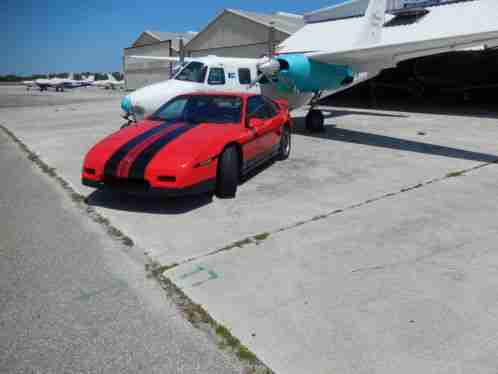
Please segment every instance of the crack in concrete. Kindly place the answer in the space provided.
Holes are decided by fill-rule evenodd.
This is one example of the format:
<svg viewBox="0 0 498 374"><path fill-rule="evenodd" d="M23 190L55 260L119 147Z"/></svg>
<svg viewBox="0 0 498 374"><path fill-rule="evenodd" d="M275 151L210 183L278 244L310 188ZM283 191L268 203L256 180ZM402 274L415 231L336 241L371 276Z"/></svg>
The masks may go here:
<svg viewBox="0 0 498 374"><path fill-rule="evenodd" d="M330 217L369 205L379 201L394 197L409 192L449 179L457 177L462 177L474 171L476 171L485 167L498 164L498 159L494 160L496 161L483 163L473 167L449 173L444 176L435 178L407 187L403 188L398 191L386 193L377 197L371 198L361 202L357 203L319 215L313 217L302 221L295 222L277 229L252 236L246 238L232 243L228 245L197 256L186 259L175 265L176 266L182 265L194 261L238 248L241 249L246 246L254 244L258 245L272 235L292 230L301 226L326 219ZM262 241L257 239L262 237Z"/></svg>

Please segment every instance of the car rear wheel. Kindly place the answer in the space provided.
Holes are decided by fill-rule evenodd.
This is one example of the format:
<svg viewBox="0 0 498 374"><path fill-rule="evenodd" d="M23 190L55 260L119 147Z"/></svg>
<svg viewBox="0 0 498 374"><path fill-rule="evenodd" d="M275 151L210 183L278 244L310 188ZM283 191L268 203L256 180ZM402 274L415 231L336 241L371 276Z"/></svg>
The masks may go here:
<svg viewBox="0 0 498 374"><path fill-rule="evenodd" d="M216 188L216 196L220 198L233 198L235 197L239 180L239 159L237 150L233 145L224 150L218 162L218 166Z"/></svg>
<svg viewBox="0 0 498 374"><path fill-rule="evenodd" d="M285 160L289 157L291 149L291 132L289 127L287 126L283 126L282 133L279 146L279 150L278 159L281 160Z"/></svg>

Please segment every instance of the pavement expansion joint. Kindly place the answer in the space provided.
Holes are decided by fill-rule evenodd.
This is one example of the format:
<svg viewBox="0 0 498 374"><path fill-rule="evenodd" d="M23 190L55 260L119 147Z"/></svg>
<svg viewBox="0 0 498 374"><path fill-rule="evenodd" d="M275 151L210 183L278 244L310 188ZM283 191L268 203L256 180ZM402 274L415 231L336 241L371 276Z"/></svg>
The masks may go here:
<svg viewBox="0 0 498 374"><path fill-rule="evenodd" d="M470 173L489 166L498 164L498 159L492 162L482 163L473 167L448 173L444 176L435 178L410 186L406 187L394 192L390 192L361 202L350 205L344 208L338 209L304 220L293 223L268 232L262 233L233 242L223 247L202 254L198 256L191 257L184 260L166 267L169 270L174 267L205 258L224 252L236 249L241 249L249 245L258 245L273 235L288 231L302 226L308 224L326 219L330 217L369 205L379 201L398 196L433 184L438 183L451 178L462 177Z"/></svg>
<svg viewBox="0 0 498 374"><path fill-rule="evenodd" d="M1 124L0 125L0 129L26 154L28 159L32 162L44 173L56 181L69 196L74 203L82 210L95 222L103 226L108 234L114 239L119 241L127 247L132 247L135 245L133 240L116 227L106 218L99 213L92 207L86 204L86 198L81 194L75 191L71 185L56 172L56 169L51 167L47 164L11 131Z"/></svg>

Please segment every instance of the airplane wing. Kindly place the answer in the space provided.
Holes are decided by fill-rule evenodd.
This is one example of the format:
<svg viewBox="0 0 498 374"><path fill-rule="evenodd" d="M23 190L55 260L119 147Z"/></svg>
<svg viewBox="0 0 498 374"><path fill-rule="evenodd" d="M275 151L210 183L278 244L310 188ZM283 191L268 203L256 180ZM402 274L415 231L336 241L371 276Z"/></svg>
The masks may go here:
<svg viewBox="0 0 498 374"><path fill-rule="evenodd" d="M370 48L356 49L344 51L326 51L306 53L306 56L314 60L322 62L350 66L356 71L364 71L365 67L377 62L385 68L393 67L402 61L414 58L454 51L471 49L475 47L486 48L492 48L498 46L498 31L495 32L479 33L435 39L396 44L375 46Z"/></svg>
<svg viewBox="0 0 498 374"><path fill-rule="evenodd" d="M180 61L180 57L175 57L155 56L146 56L130 55L132 56L128 56L128 58L136 59L153 60L161 61L174 62L178 62ZM184 61L189 62L193 60L189 58L185 58Z"/></svg>
<svg viewBox="0 0 498 374"><path fill-rule="evenodd" d="M279 47L279 54L296 53L303 53L310 59L329 64L350 66L355 73L366 72L372 77L384 69L392 67L404 60L452 51L484 46L489 47L498 46L498 0L478 0L444 4L428 7L428 13L418 16L384 15L385 5L382 0L372 0L365 16L329 21L322 21L310 23L285 41ZM381 23L377 22L382 12ZM336 40L333 35L341 35ZM370 33L364 31L370 29Z"/></svg>

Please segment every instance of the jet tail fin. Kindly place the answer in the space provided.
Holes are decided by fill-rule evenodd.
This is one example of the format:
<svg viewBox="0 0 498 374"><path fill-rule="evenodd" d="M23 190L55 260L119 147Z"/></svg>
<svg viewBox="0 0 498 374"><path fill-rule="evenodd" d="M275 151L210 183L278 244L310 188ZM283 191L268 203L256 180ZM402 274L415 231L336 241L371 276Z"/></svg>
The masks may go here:
<svg viewBox="0 0 498 374"><path fill-rule="evenodd" d="M381 41L382 33L382 28L385 22L385 17L387 5L387 0L370 0L369 5L363 18L363 25L359 35L359 39L357 41L355 45L365 47L377 44Z"/></svg>
<svg viewBox="0 0 498 374"><path fill-rule="evenodd" d="M112 82L116 81L115 77L111 74L109 73L107 73L107 76L108 80Z"/></svg>

